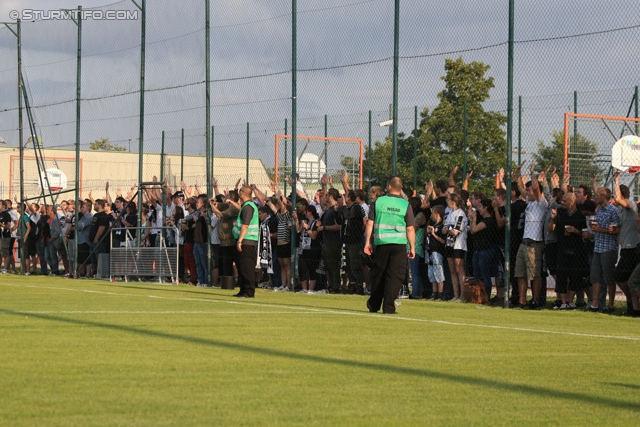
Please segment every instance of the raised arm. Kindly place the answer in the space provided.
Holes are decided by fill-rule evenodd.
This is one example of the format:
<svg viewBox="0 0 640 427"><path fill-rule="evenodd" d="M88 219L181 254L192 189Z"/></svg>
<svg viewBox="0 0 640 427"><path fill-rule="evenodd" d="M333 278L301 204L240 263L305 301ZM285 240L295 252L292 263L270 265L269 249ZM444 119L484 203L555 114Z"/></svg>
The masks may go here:
<svg viewBox="0 0 640 427"><path fill-rule="evenodd" d="M470 171L465 178L462 186L462 190L468 191L469 185L469 181L472 175L473 175L473 171Z"/></svg>
<svg viewBox="0 0 640 427"><path fill-rule="evenodd" d="M613 176L614 184L614 189L616 204L626 209L630 208L628 201L622 196L620 188L620 171L616 170Z"/></svg>
<svg viewBox="0 0 640 427"><path fill-rule="evenodd" d="M452 170L449 176L449 186L455 186L455 176L459 169L458 165L457 167L456 165Z"/></svg>

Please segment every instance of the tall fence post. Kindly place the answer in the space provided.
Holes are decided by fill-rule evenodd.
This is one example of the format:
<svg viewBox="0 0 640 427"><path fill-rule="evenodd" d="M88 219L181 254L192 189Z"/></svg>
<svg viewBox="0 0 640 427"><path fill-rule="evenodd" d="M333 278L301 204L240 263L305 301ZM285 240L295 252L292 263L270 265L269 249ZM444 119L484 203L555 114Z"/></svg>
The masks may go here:
<svg viewBox="0 0 640 427"><path fill-rule="evenodd" d="M521 163L521 155L522 153L521 140L522 120L521 122L522 116L522 98L523 97L519 96L518 101L518 165L522 164Z"/></svg>
<svg viewBox="0 0 640 427"><path fill-rule="evenodd" d="M416 105L414 108L414 130L413 135L414 133L413 144L414 152L413 167L414 165L413 172L413 189L417 192L417 148L418 128L417 130L418 122L418 108Z"/></svg>
<svg viewBox="0 0 640 427"><path fill-rule="evenodd" d="M164 166L165 146L165 131L162 131L161 139L161 143L160 164L160 168L159 181L163 182L164 176Z"/></svg>
<svg viewBox="0 0 640 427"><path fill-rule="evenodd" d="M368 153L367 158L368 162L368 188L371 188L372 174L372 112L370 109L368 112Z"/></svg>
<svg viewBox="0 0 640 427"><path fill-rule="evenodd" d="M578 143L578 118L574 116L573 121L574 126L573 129L573 142L571 145L573 148L572 152L576 152L578 149L577 145ZM577 114L578 112L578 96L577 91L574 91L574 113ZM569 165L569 173L570 171L571 173L572 169ZM578 171L573 171L576 172Z"/></svg>
<svg viewBox="0 0 640 427"><path fill-rule="evenodd" d="M287 138L284 138L284 172L285 174L287 169L288 163L288 143ZM287 135L288 129L288 123L287 119L285 119L284 132L285 135ZM286 197L287 191L287 182L285 178L284 181L284 193ZM277 177L276 181L280 182L279 177Z"/></svg>
<svg viewBox="0 0 640 427"><path fill-rule="evenodd" d="M292 0L292 97L292 151L292 169L291 176L295 178L296 173L297 129L297 0ZM291 266L290 291L295 293L296 249L296 239L291 239ZM297 191L292 191L292 205L295 210L297 200ZM292 227L291 236L296 235L296 223L292 220ZM295 190L295 181L292 181L294 188L291 190Z"/></svg>
<svg viewBox="0 0 640 427"><path fill-rule="evenodd" d="M245 170L245 181L248 186L249 184L249 168L250 138L250 124L251 123L247 122L246 127L246 149Z"/></svg>
<svg viewBox="0 0 640 427"><path fill-rule="evenodd" d="M146 0L141 0L141 7L133 0L131 1L141 10L141 38L140 53L141 57L140 70L140 86L139 127L139 131L138 180L138 184L143 182L144 137L144 103L145 81L145 59L146 37ZM138 218L142 218L142 195L139 196L138 211ZM136 233L137 246L140 247L141 241L141 233Z"/></svg>
<svg viewBox="0 0 640 427"><path fill-rule="evenodd" d="M467 173L467 116L467 102L465 99L463 107L463 180L466 179Z"/></svg>
<svg viewBox="0 0 640 427"><path fill-rule="evenodd" d="M393 131L392 136L392 175L397 175L397 154L398 116L398 90L399 68L399 38L400 0L395 0L394 17L394 49L393 72L393 108L392 127Z"/></svg>
<svg viewBox="0 0 640 427"><path fill-rule="evenodd" d="M184 179L184 174L183 176L184 168L184 128L182 128L181 131L181 157L180 176L181 183Z"/></svg>
<svg viewBox="0 0 640 427"><path fill-rule="evenodd" d="M21 20L17 20L16 30L17 44L18 78L18 107L19 151L20 161L19 159L20 177L20 196L21 206L24 206L24 146L23 113L23 103L22 92L24 83L22 79L22 67L21 24ZM26 273L22 267L22 261L28 258L27 245L22 245L23 250L21 256L21 272L22 274ZM20 215L20 220L22 223L24 215Z"/></svg>
<svg viewBox="0 0 640 427"><path fill-rule="evenodd" d="M324 154L325 170L328 171L328 140L324 139ZM324 116L324 138L328 137L328 119L326 113Z"/></svg>
<svg viewBox="0 0 640 427"><path fill-rule="evenodd" d="M506 175L507 182L506 201L506 211L505 216L507 219L505 226L505 260L504 283L505 287L504 304L505 309L509 307L510 284L511 284L510 278L511 272L510 258L511 248L510 244L511 236L511 222L509 218L511 218L511 193L510 188L512 177L512 141L513 119L513 93L514 31L514 0L509 0L509 23L508 46L508 104L507 108L508 114L507 120Z"/></svg>
<svg viewBox="0 0 640 427"><path fill-rule="evenodd" d="M76 186L75 197L76 207L74 211L74 250L73 273L74 277L77 277L78 259L78 229L77 225L79 220L79 212L81 207L78 202L80 199L80 158L81 106L81 71L82 43L82 6L78 6L78 13L76 18L77 32L77 59L76 82L76 138L75 181L75 188Z"/></svg>

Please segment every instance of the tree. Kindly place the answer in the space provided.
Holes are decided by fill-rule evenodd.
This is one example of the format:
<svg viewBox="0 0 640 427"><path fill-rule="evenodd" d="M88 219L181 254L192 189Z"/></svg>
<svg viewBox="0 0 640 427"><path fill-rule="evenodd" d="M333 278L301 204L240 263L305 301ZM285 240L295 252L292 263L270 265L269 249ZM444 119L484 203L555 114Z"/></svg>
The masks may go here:
<svg viewBox="0 0 640 427"><path fill-rule="evenodd" d="M110 138L102 138L91 143L90 144L90 149L94 150L122 152L127 151L127 148L116 144L112 144L108 142Z"/></svg>
<svg viewBox="0 0 640 427"><path fill-rule="evenodd" d="M494 78L484 76L490 67L481 62L464 63L462 57L455 59L445 59L445 75L441 78L445 83L445 89L438 94L440 102L432 111L425 109L421 112L421 120L417 138L418 156L414 160L413 138L412 131L407 138L402 134L398 134L398 153L397 172L405 184L405 192L409 193L413 184L413 170L414 161L418 162L418 173L417 178L419 191L427 180L446 179L455 165L462 166L463 160L463 138L464 104L467 103L467 169L474 172L469 189L489 192L493 190L495 172L505 165L506 147L505 133L501 126L505 125L508 118L498 112L486 111L481 104L489 99L489 92L494 86ZM367 152L367 158L372 160L372 185L384 185L391 172L391 142L388 138L383 142L377 142L372 153ZM458 183L462 182L463 176L457 175Z"/></svg>
<svg viewBox="0 0 640 427"><path fill-rule="evenodd" d="M598 144L577 133L577 138L569 136L569 143L573 153L569 159L569 171L571 175L570 184L575 185L588 184L592 173L601 178L604 169L598 165ZM538 170L545 170L549 167L553 167L557 168L557 173L562 177L564 161L564 132L558 131L553 131L550 145L546 145L544 141L540 140L537 143L537 153L533 155Z"/></svg>

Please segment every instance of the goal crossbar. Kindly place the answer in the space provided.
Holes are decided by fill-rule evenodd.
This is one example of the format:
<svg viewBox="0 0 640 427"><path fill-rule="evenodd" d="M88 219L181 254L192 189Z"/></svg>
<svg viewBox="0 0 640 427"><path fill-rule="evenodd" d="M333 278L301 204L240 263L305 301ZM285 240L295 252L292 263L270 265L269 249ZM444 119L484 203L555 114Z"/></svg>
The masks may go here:
<svg viewBox="0 0 640 427"><path fill-rule="evenodd" d="M296 139L302 139L318 141L335 142L345 142L358 144L359 154L359 178L358 181L360 190L363 184L363 139L355 138L332 137L297 135ZM279 145L281 139L290 140L292 139L292 135L278 134L275 137L275 180L277 186L279 177Z"/></svg>
<svg viewBox="0 0 640 427"><path fill-rule="evenodd" d="M563 173L568 173L569 162L569 122L570 118L579 118L605 120L613 121L630 122L640 123L640 118L628 117L614 116L596 115L586 114L570 113L568 112L564 114L564 158Z"/></svg>

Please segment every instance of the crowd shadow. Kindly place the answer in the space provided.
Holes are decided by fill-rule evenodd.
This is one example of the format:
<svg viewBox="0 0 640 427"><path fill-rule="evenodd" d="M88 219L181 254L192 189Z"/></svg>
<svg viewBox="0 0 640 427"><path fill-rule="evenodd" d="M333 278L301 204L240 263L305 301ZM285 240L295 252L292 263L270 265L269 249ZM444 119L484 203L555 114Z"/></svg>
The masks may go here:
<svg viewBox="0 0 640 427"><path fill-rule="evenodd" d="M361 369L437 380L466 385L476 386L494 390L505 391L548 399L551 395L555 399L561 399L586 404L640 412L640 403L614 399L609 397L599 395L595 396L576 392L562 391L557 389L525 384L517 384L490 379L440 372L432 370L406 367L397 365L382 364L293 352L244 344L227 342L220 340L180 335L123 325L112 324L38 313L24 312L0 309L3 314L22 317L27 316L53 322L60 322L74 325L87 326L141 335L151 337L207 346L241 352L258 354L300 361L318 363L356 369ZM628 384L608 383L612 385L627 387L634 389L640 388L635 385Z"/></svg>

